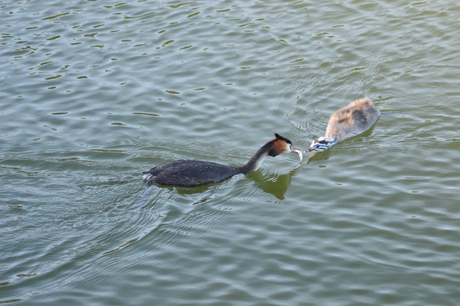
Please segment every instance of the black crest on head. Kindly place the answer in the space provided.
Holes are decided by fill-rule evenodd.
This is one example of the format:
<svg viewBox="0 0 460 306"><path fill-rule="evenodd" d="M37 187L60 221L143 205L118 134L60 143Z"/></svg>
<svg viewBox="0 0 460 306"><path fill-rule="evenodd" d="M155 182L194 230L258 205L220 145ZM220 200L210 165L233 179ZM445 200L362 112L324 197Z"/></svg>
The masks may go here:
<svg viewBox="0 0 460 306"><path fill-rule="evenodd" d="M292 142L288 139L276 133L275 134L276 138L284 141L287 143L292 145Z"/></svg>

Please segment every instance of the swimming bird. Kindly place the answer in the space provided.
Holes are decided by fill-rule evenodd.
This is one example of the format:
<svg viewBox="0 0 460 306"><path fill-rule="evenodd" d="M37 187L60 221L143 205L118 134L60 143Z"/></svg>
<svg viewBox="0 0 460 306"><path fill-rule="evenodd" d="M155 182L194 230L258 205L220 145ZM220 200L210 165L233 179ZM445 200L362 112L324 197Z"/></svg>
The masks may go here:
<svg viewBox="0 0 460 306"><path fill-rule="evenodd" d="M370 128L377 120L380 115L380 111L375 106L369 97L355 100L346 107L338 110L334 113L331 116L328 123L325 136L317 139L312 142L310 148L304 152L323 151L336 144L346 139L359 134Z"/></svg>
<svg viewBox="0 0 460 306"><path fill-rule="evenodd" d="M300 161L301 163L303 158L302 151L293 147L292 142L288 139L275 133L276 137L261 147L243 167L232 167L212 162L192 160L178 160L162 165L153 168L148 171L142 173L143 179L148 180L148 186L153 183L161 185L184 186L189 187L218 182L238 174L244 174L255 171L259 168L264 159L269 156L275 157L280 154L289 152L299 154Z"/></svg>

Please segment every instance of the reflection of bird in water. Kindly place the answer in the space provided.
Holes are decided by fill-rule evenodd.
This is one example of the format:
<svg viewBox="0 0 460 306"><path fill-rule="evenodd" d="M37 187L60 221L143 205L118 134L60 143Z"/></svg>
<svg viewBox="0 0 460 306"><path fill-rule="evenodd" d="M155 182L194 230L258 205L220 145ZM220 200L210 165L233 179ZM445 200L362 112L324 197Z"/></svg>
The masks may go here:
<svg viewBox="0 0 460 306"><path fill-rule="evenodd" d="M314 140L309 148L304 152L323 151L336 144L346 139L361 133L370 128L376 121L380 115L380 111L375 106L370 98L366 97L361 99L356 100L349 104L348 106L338 110L332 114L329 120L325 136Z"/></svg>
<svg viewBox="0 0 460 306"><path fill-rule="evenodd" d="M298 167L284 174L264 174L260 172L255 172L248 175L248 178L254 182L256 187L260 188L262 190L266 193L272 194L272 195L281 200L285 199L285 195L291 183L293 175L294 177L300 168Z"/></svg>
<svg viewBox="0 0 460 306"><path fill-rule="evenodd" d="M186 186L196 186L205 184L218 182L238 174L244 174L255 171L259 168L264 159L269 156L275 157L280 154L290 152L299 154L300 160L302 162L302 151L293 147L292 143L290 140L275 133L276 138L268 142L257 151L248 162L247 164L241 167L233 167L211 162L191 160L179 160L155 167L143 173L142 176L145 180L148 180L148 185L153 183L161 185Z"/></svg>

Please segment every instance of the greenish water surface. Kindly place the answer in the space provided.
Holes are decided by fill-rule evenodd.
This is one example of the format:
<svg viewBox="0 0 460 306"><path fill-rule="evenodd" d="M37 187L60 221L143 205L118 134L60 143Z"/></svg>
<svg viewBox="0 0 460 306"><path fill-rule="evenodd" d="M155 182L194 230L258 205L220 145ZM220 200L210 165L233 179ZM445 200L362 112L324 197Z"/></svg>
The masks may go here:
<svg viewBox="0 0 460 306"><path fill-rule="evenodd" d="M0 1L0 194L2 198L0 205L0 303L19 305L460 305L460 207L459 160L460 76L458 31L460 4L456 1L349 0L341 1L138 1L128 2L106 1ZM195 188L169 188L152 186L142 199L142 210L134 204L145 187L139 173L175 159L198 159L240 166L276 132L292 140L295 146L306 149L313 139L323 135L329 115L355 99L370 96L384 114L370 131L340 143L324 153L308 154L301 166L294 154L267 159L257 172L234 177L219 184Z"/></svg>

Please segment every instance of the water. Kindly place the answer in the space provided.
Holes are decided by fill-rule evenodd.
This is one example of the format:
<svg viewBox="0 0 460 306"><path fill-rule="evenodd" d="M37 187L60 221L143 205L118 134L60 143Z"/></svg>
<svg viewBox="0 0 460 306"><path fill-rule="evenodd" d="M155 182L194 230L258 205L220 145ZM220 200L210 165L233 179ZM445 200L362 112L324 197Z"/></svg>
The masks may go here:
<svg viewBox="0 0 460 306"><path fill-rule="evenodd" d="M300 1L233 1L211 2L143 1L128 3L112 1L39 1L0 2L1 29L0 74L0 153L1 203L0 302L16 305L458 305L460 298L460 210L458 185L460 137L456 127L460 115L459 100L458 29L460 7L456 1L344 1L336 2ZM142 199L143 209L136 209L135 203L145 187L138 174L158 164L182 158L205 160L240 166L276 132L291 139L296 147L307 148L312 139L323 135L330 113L363 96L370 96L384 114L370 131L341 143L325 152L307 156L302 166L294 154L267 159L258 171L213 185L195 188L150 188Z"/></svg>

